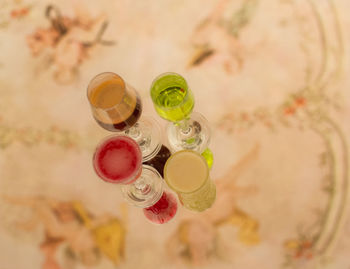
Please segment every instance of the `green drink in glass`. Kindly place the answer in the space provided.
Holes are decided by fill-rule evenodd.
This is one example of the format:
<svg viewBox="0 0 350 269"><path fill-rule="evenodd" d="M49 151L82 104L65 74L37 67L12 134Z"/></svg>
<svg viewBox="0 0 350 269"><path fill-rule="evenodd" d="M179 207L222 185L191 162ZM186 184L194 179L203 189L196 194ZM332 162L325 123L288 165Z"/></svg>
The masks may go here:
<svg viewBox="0 0 350 269"><path fill-rule="evenodd" d="M175 151L183 150L184 149L193 150L203 154L207 161L210 169L213 162L213 156L211 152L207 147L210 139L210 129L207 120L199 113L193 112L194 104L195 103L193 94L184 78L180 74L170 72L161 74L152 82L150 94L155 108L159 116L173 123L168 126L168 138L171 148Z"/></svg>
<svg viewBox="0 0 350 269"><path fill-rule="evenodd" d="M194 98L192 93L189 89L186 82L182 77L177 75L174 73L166 73L157 78L155 83L152 85L151 94L152 99L156 110L159 115L166 120L174 122L178 122L183 120L189 118L194 106Z"/></svg>

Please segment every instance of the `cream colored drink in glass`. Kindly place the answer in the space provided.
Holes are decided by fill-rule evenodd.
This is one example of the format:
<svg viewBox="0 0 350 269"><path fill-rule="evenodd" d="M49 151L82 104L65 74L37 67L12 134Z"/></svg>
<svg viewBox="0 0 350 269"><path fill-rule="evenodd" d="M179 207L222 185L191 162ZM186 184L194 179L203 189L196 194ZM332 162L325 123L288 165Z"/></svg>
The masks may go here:
<svg viewBox="0 0 350 269"><path fill-rule="evenodd" d="M196 211L203 211L211 207L215 200L216 196L216 189L215 185L209 176L209 169L206 161L199 153L189 150L184 150L174 153L167 161L164 170L164 176L168 186L178 194L180 200L186 208Z"/></svg>

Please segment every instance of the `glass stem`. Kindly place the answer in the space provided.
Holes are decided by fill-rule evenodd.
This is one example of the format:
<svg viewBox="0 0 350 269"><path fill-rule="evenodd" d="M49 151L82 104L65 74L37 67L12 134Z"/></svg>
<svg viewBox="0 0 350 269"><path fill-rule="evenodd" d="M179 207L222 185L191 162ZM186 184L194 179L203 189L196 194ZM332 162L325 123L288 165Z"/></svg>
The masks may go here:
<svg viewBox="0 0 350 269"><path fill-rule="evenodd" d="M141 133L141 132L138 126L138 123L135 124L135 125L128 129L125 133L134 139L136 139L140 137Z"/></svg>
<svg viewBox="0 0 350 269"><path fill-rule="evenodd" d="M146 183L146 179L141 175L141 176L134 184L135 188L139 191L138 192L145 194L149 192L150 191L150 187L149 184Z"/></svg>
<svg viewBox="0 0 350 269"><path fill-rule="evenodd" d="M142 177L142 175L134 184L136 188L136 189L140 190L144 189L145 185L145 183Z"/></svg>
<svg viewBox="0 0 350 269"><path fill-rule="evenodd" d="M189 134L191 132L192 128L190 124L190 122L188 118L187 118L183 120L178 122L177 123L182 134L185 135Z"/></svg>

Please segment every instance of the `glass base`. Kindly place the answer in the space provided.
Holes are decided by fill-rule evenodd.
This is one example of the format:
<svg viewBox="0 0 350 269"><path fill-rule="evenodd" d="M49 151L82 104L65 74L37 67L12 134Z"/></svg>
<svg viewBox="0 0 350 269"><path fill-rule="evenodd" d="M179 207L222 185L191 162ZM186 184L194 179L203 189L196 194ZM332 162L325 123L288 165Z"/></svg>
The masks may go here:
<svg viewBox="0 0 350 269"><path fill-rule="evenodd" d="M145 208L149 207L155 204L161 197L163 193L163 180L159 173L152 167L147 165L142 165L142 171L141 175L134 183L122 186L122 191L123 195L127 202L133 205L138 207Z"/></svg>
<svg viewBox="0 0 350 269"><path fill-rule="evenodd" d="M201 212L211 207L214 203L216 199L216 187L214 183L211 179L209 179L205 186L200 189L200 190L193 193L188 194L182 193L178 193L178 196L181 203L184 207L190 210L198 212Z"/></svg>
<svg viewBox="0 0 350 269"><path fill-rule="evenodd" d="M124 132L127 135L134 139L139 145L141 149L142 153L142 161L144 162L149 160L156 156L160 150L162 146L161 141L161 129L159 124L156 120L151 117L147 116L143 116L134 126Z"/></svg>
<svg viewBox="0 0 350 269"><path fill-rule="evenodd" d="M184 150L184 149L198 151L196 152L202 153L207 147L209 143L210 139L210 130L208 121L199 113L193 112L190 118L177 123L173 123L169 124L167 130L169 143L171 148L175 151Z"/></svg>

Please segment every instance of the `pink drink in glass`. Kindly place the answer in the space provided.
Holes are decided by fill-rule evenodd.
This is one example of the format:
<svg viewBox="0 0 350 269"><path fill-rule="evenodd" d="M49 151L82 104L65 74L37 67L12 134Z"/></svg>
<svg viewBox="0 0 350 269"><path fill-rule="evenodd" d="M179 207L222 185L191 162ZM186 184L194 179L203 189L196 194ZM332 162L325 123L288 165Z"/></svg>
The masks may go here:
<svg viewBox="0 0 350 269"><path fill-rule="evenodd" d="M118 184L131 184L141 175L142 155L139 145L132 139L126 136L118 135L108 137L99 144L95 152L93 159L93 166L98 176L105 181Z"/></svg>
<svg viewBox="0 0 350 269"><path fill-rule="evenodd" d="M174 195L168 192L164 191L161 197L155 204L150 207L146 208L143 209L144 213L144 214L150 221L158 224L162 224L167 222L172 219L175 215L177 211L177 203L176 199Z"/></svg>

